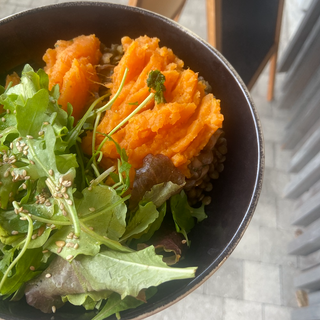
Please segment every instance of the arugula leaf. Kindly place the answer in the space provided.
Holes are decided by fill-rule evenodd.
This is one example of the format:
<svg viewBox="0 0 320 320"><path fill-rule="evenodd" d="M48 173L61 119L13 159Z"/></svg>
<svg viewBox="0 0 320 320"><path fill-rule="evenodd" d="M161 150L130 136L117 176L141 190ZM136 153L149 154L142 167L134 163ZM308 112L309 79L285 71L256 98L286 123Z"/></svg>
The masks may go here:
<svg viewBox="0 0 320 320"><path fill-rule="evenodd" d="M187 235L192 229L195 225L197 219L197 222L201 222L203 220L207 217L204 210L204 205L198 208L193 208L188 204L188 200L186 195L184 191L181 191L180 194L175 195L170 198L170 205L173 218L175 223L177 232L182 233L187 241L189 247L190 246L190 242Z"/></svg>
<svg viewBox="0 0 320 320"><path fill-rule="evenodd" d="M81 254L92 256L96 255L100 250L100 246L95 239L88 235L84 232L81 232L79 237L75 238L68 235L73 235L74 229L70 226L64 227L53 234L44 245L44 249L48 249L52 252L60 256L66 260L69 260L66 258L72 256L72 259Z"/></svg>
<svg viewBox="0 0 320 320"><path fill-rule="evenodd" d="M134 214L130 221L129 222L124 235L121 241L123 241L131 237L135 238L145 232L146 232L150 224L151 224L159 217L159 213L156 208L156 206L151 202L147 202L149 203L141 204L140 202L138 209Z"/></svg>
<svg viewBox="0 0 320 320"><path fill-rule="evenodd" d="M120 295L116 293L113 293L107 301L107 302L99 313L91 320L103 320L110 316L114 314L117 314L122 311L135 308L144 303L144 302L133 297L128 296L123 299L121 299ZM151 297L157 292L156 288L150 287L146 292L147 300ZM120 319L120 317L117 318Z"/></svg>
<svg viewBox="0 0 320 320"><path fill-rule="evenodd" d="M197 268L192 267L186 268L170 268L162 261L162 257L157 255L153 246L151 246L143 250L130 253L124 253L108 250L101 252L94 257L80 256L77 259L80 264L81 272L86 275L87 280L90 282L95 291L103 290L107 288L120 294L122 299L129 295L134 297L138 296L141 290L152 286L156 286L169 280L180 279L193 278Z"/></svg>
<svg viewBox="0 0 320 320"><path fill-rule="evenodd" d="M38 275L41 272L34 271L29 268L32 266L36 269L41 266L42 248L36 249L30 249L25 252L23 258L18 261L15 267L15 273L8 277L1 288L1 295L10 295L14 293L22 284ZM2 275L0 275L1 277L2 279Z"/></svg>
<svg viewBox="0 0 320 320"><path fill-rule="evenodd" d="M125 231L126 227L126 218L127 208L123 200L116 192L113 188L105 185L99 185L97 186L93 186L90 190L87 188L82 191L83 197L76 201L76 208L79 213L79 217L84 224L102 237L106 237L110 239L118 241ZM113 206L116 202L117 206Z"/></svg>
<svg viewBox="0 0 320 320"><path fill-rule="evenodd" d="M106 290L105 291L93 292L84 293L80 294L77 294L62 296L62 301L65 302L69 301L72 304L78 306L82 306L87 310L92 310L96 308L101 304L102 300L105 300L109 298L113 293L112 291Z"/></svg>
<svg viewBox="0 0 320 320"><path fill-rule="evenodd" d="M151 89L155 90L155 101L158 103L165 103L166 101L163 94L166 89L165 85L164 84L165 80L165 76L158 70L151 70L149 74L147 80L147 86L149 87L149 91L151 91Z"/></svg>

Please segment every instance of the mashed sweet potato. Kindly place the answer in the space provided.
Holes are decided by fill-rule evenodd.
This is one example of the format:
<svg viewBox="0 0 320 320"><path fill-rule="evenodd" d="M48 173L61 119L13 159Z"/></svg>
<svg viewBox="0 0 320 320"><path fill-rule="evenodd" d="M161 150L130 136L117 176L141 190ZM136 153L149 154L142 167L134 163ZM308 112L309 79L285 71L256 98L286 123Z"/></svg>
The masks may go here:
<svg viewBox="0 0 320 320"><path fill-rule="evenodd" d="M45 71L49 77L49 90L55 85L59 83L60 89L60 94L59 103L66 111L68 102L73 106L73 115L76 121L83 115L91 93L98 90L98 84L99 79L95 70L95 65L98 63L101 56L99 39L93 35L86 36L82 35L69 41L58 40L54 49L48 49L42 58L46 62Z"/></svg>
<svg viewBox="0 0 320 320"><path fill-rule="evenodd" d="M160 70L166 78L165 84L166 90L164 95L167 102L158 104L153 101L149 102L141 112L132 117L128 123L112 136L128 154L129 161L135 169L140 168L145 156L149 154L162 154L168 156L176 167L188 177L190 173L187 167L193 157L198 155L207 143L212 135L217 129L222 127L223 116L220 112L220 102L211 94L205 95L204 84L198 80L198 74L189 69L183 69L184 62L177 58L171 49L164 47L159 47L159 39L143 36L134 40L127 37L122 38L122 42L125 52L123 57L114 71L111 90L113 96L118 89L126 68L129 70L124 87L119 97L105 115L98 127L98 132L108 133L136 108L137 104L141 103L150 93L146 81L150 70ZM115 159L119 157L113 142L109 141L104 144L102 151L105 159ZM91 153L91 144L92 138L89 134L83 141L84 152ZM96 138L96 145L100 144L104 137L98 134Z"/></svg>

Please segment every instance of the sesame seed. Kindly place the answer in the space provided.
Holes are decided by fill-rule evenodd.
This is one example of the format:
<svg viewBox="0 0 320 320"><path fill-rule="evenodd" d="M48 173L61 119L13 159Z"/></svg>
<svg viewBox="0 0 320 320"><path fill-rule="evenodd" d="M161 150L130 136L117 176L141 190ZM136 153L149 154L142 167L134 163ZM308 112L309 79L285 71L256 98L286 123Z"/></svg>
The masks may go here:
<svg viewBox="0 0 320 320"><path fill-rule="evenodd" d="M10 145L10 149L13 149L13 143L11 141Z"/></svg>
<svg viewBox="0 0 320 320"><path fill-rule="evenodd" d="M64 247L66 243L66 242L62 240L59 240L54 243L59 247Z"/></svg>
<svg viewBox="0 0 320 320"><path fill-rule="evenodd" d="M62 194L65 199L68 199L69 197L70 196L66 193L64 193Z"/></svg>
<svg viewBox="0 0 320 320"><path fill-rule="evenodd" d="M7 120L3 117L1 118L2 122L5 122Z"/></svg>
<svg viewBox="0 0 320 320"><path fill-rule="evenodd" d="M54 173L52 169L49 170L49 175L53 176Z"/></svg>
<svg viewBox="0 0 320 320"><path fill-rule="evenodd" d="M26 143L25 142L21 142L20 145L20 147L22 147L26 146Z"/></svg>
<svg viewBox="0 0 320 320"><path fill-rule="evenodd" d="M95 210L95 208L94 207L90 207L89 210L90 212L94 212Z"/></svg>
<svg viewBox="0 0 320 320"><path fill-rule="evenodd" d="M75 243L74 248L74 249L78 249L79 248L79 244L77 243Z"/></svg>
<svg viewBox="0 0 320 320"><path fill-rule="evenodd" d="M9 176L9 172L10 171L6 170L3 175L5 178Z"/></svg>
<svg viewBox="0 0 320 320"><path fill-rule="evenodd" d="M66 258L66 260L72 260L74 256L72 255L68 255Z"/></svg>
<svg viewBox="0 0 320 320"><path fill-rule="evenodd" d="M44 250L42 251L43 255L44 253L48 253L50 251L48 250Z"/></svg>
<svg viewBox="0 0 320 320"><path fill-rule="evenodd" d="M89 188L88 186L88 191L91 191L92 189L91 185Z"/></svg>
<svg viewBox="0 0 320 320"><path fill-rule="evenodd" d="M62 249L60 246L57 250L57 253L61 253Z"/></svg>
<svg viewBox="0 0 320 320"><path fill-rule="evenodd" d="M73 206L73 201L69 199L65 201L67 202L67 204L71 206L72 204Z"/></svg>
<svg viewBox="0 0 320 320"><path fill-rule="evenodd" d="M63 178L61 176L59 179L59 183L62 184L63 180Z"/></svg>
<svg viewBox="0 0 320 320"><path fill-rule="evenodd" d="M55 313L56 311L56 307L54 306L52 306L52 312Z"/></svg>
<svg viewBox="0 0 320 320"><path fill-rule="evenodd" d="M51 202L49 200L45 202L46 207L47 206L51 206Z"/></svg>
<svg viewBox="0 0 320 320"><path fill-rule="evenodd" d="M24 150L28 150L29 148L29 146L27 144L24 148Z"/></svg>
<svg viewBox="0 0 320 320"><path fill-rule="evenodd" d="M42 130L38 132L39 137L40 136L44 134L44 131Z"/></svg>
<svg viewBox="0 0 320 320"><path fill-rule="evenodd" d="M90 230L93 230L93 227L89 227Z"/></svg>
<svg viewBox="0 0 320 320"><path fill-rule="evenodd" d="M75 235L73 235L74 240L75 239L79 239L79 236Z"/></svg>
<svg viewBox="0 0 320 320"><path fill-rule="evenodd" d="M27 185L24 183L23 182L22 187L23 189L27 189Z"/></svg>
<svg viewBox="0 0 320 320"><path fill-rule="evenodd" d="M38 237L37 234L33 234L31 238L34 240Z"/></svg>
<svg viewBox="0 0 320 320"><path fill-rule="evenodd" d="M67 237L68 239L72 239L74 235L74 233L72 232L68 234Z"/></svg>
<svg viewBox="0 0 320 320"><path fill-rule="evenodd" d="M30 160L30 164L34 165L35 164L34 161Z"/></svg>
<svg viewBox="0 0 320 320"><path fill-rule="evenodd" d="M26 150L24 150L23 153L26 157L28 155L28 151Z"/></svg>
<svg viewBox="0 0 320 320"><path fill-rule="evenodd" d="M19 232L14 230L10 233L13 235L15 235L19 234Z"/></svg>
<svg viewBox="0 0 320 320"><path fill-rule="evenodd" d="M62 211L64 208L64 204L62 203L60 203L60 206L59 206Z"/></svg>
<svg viewBox="0 0 320 320"><path fill-rule="evenodd" d="M26 176L27 175L27 171L25 170L22 171L22 176Z"/></svg>
<svg viewBox="0 0 320 320"><path fill-rule="evenodd" d="M25 136L29 139L33 139L33 136L29 135L27 135Z"/></svg>
<svg viewBox="0 0 320 320"><path fill-rule="evenodd" d="M48 272L45 276L46 278L50 278L52 275L49 273Z"/></svg>
<svg viewBox="0 0 320 320"><path fill-rule="evenodd" d="M10 112L10 110L8 109L6 109L6 113L9 114Z"/></svg>
<svg viewBox="0 0 320 320"><path fill-rule="evenodd" d="M56 193L57 197L62 198L63 197L62 193L57 193L57 195Z"/></svg>
<svg viewBox="0 0 320 320"><path fill-rule="evenodd" d="M19 220L27 220L27 217L23 216L19 218L21 219Z"/></svg>
<svg viewBox="0 0 320 320"><path fill-rule="evenodd" d="M61 190L62 193L65 193L67 191L66 187L62 187Z"/></svg>
<svg viewBox="0 0 320 320"><path fill-rule="evenodd" d="M67 216L67 211L63 210L62 213L64 216Z"/></svg>
<svg viewBox="0 0 320 320"><path fill-rule="evenodd" d="M56 227L53 223L50 228L53 229L57 228Z"/></svg>
<svg viewBox="0 0 320 320"><path fill-rule="evenodd" d="M30 178L30 176L25 176L24 178L25 180L29 180Z"/></svg>
<svg viewBox="0 0 320 320"><path fill-rule="evenodd" d="M30 270L33 271L35 270L35 267L34 266L30 266Z"/></svg>
<svg viewBox="0 0 320 320"><path fill-rule="evenodd" d="M46 121L42 123L45 125L48 125L50 123Z"/></svg>

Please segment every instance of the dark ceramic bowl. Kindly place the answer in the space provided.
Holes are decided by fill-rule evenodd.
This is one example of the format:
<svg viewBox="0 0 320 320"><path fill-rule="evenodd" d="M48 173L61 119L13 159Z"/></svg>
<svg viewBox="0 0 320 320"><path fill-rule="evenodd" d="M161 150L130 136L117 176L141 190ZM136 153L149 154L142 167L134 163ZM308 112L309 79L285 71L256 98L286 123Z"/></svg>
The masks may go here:
<svg viewBox="0 0 320 320"><path fill-rule="evenodd" d="M154 298L142 306L122 313L122 319L143 319L173 304L197 288L217 270L230 255L242 237L254 213L261 188L264 164L263 140L259 120L249 94L241 79L224 57L206 42L176 23L156 14L136 8L105 3L75 2L41 7L11 16L0 21L0 81L3 82L5 74L27 63L37 66L43 66L42 54L59 39L70 39L81 34L95 34L107 45L120 42L121 37L125 35L135 38L141 35L155 36L161 39L160 45L172 48L175 54L185 61L185 66L197 72L211 84L215 96L221 100L222 112L225 116L224 127L228 144L228 152L224 170L219 179L215 181L212 197L213 201L207 208L208 219L196 226L191 236L192 244L183 265L198 266L197 276L193 280L176 281L162 285ZM0 318L11 320L50 320L53 314L44 314L28 306L23 301L17 302L0 301ZM69 319L86 320L94 316L92 312L86 312L82 309L62 308L54 316L55 320Z"/></svg>

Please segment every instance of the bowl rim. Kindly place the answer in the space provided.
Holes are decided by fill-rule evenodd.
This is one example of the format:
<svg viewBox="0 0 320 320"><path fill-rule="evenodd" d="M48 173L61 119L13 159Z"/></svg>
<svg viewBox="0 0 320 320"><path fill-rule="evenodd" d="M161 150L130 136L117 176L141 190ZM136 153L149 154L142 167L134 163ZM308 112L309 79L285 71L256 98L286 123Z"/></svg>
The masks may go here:
<svg viewBox="0 0 320 320"><path fill-rule="evenodd" d="M204 39L191 30L183 26L177 22L157 13L144 9L127 5L107 2L87 1L72 1L66 2L43 5L16 13L10 15L0 19L0 26L27 15L56 8L88 6L89 7L100 7L121 8L143 14L149 15L166 23L186 34L201 44L214 55L215 55L222 64L230 73L241 90L249 108L254 125L257 147L257 164L255 176L255 182L250 200L243 218L236 231L228 243L226 244L224 249L209 266L188 283L187 285L176 292L172 300L160 306L150 307L144 312L137 316L130 317L126 317L126 319L142 320L163 310L173 305L188 295L199 287L211 277L223 264L229 257L240 241L248 227L255 211L261 192L264 174L265 164L265 153L263 132L260 120L254 103L251 96L250 92L237 72L226 58L215 48Z"/></svg>

